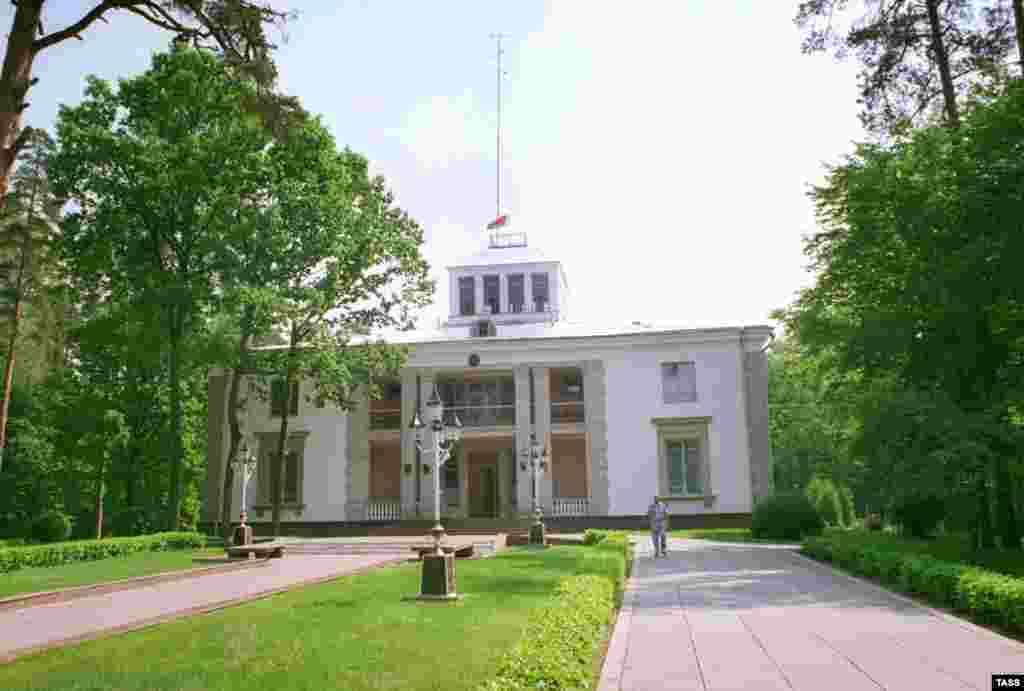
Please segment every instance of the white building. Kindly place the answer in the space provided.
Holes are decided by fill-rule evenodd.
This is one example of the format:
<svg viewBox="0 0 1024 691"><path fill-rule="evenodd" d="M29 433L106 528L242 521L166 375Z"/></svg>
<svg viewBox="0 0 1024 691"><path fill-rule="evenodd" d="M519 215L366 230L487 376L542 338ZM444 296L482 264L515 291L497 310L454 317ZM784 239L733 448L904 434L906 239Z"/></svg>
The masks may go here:
<svg viewBox="0 0 1024 691"><path fill-rule="evenodd" d="M543 257L521 234L493 233L486 249L449 267L449 318L439 331L401 334L412 350L400 378L384 386L384 397L347 414L330 406L319 408L293 390L282 520L294 532L323 535L354 524L431 517L434 503L433 479L420 460L408 421L436 387L447 411L454 409L463 423L464 438L441 475L443 513L451 519L474 518L509 519L526 516L533 507L533 482L520 463L534 433L549 451L549 464L538 485L539 502L550 521L573 526L631 524L642 519L654 494L667 500L676 526L742 524L748 520L754 500L770 491L766 346L773 332L769 325L671 330L636 324L622 329L598 329L568 322L569 286L560 262ZM244 411L243 430L259 458L258 472L246 488L249 520L256 525L271 520L267 470L277 439L283 405L271 406L251 397ZM226 395L229 376L215 370L209 377L209 471L205 519L215 521L228 443ZM240 508L240 482L235 480L234 517Z"/></svg>

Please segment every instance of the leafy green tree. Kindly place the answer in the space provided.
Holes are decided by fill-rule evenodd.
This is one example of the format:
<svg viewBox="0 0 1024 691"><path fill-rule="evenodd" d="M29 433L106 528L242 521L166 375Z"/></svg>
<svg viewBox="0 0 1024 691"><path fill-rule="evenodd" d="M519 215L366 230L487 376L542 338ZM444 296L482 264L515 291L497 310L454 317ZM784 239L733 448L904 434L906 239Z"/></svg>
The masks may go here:
<svg viewBox="0 0 1024 691"><path fill-rule="evenodd" d="M51 285L54 266L51 250L58 230L59 204L51 189L47 173L47 158L52 147L52 140L42 131L32 137L28 148L23 151L11 194L0 212L0 295L3 299L3 313L10 321L3 379L3 393L0 402L0 470L3 461L9 405L19 341L23 331L23 319L28 306L44 307L46 289Z"/></svg>
<svg viewBox="0 0 1024 691"><path fill-rule="evenodd" d="M943 121L953 129L959 128L964 98L977 93L988 93L993 86L1006 82L1006 62L1015 46L1014 24L1004 2L979 2L973 0L804 0L799 3L795 21L804 33L802 48L806 54L831 50L842 59L852 52L860 62L859 84L863 109L861 120L868 130L885 134L904 134L913 125L934 117L935 111L941 112ZM841 20L857 10L861 12L848 26L841 26Z"/></svg>
<svg viewBox="0 0 1024 691"><path fill-rule="evenodd" d="M199 47L215 49L225 60L235 74L250 81L256 86L249 104L252 112L257 113L273 128L286 128L292 115L300 111L295 100L276 95L274 89L277 73L270 56L274 47L267 34L267 28L281 25L292 17L291 13L274 9L269 3L246 0L92 0L76 22L55 29L48 26L44 10L49 0L18 0L7 40L0 80L0 198L5 197L14 163L34 131L31 127L22 128L23 114L29 104L26 100L29 90L39 81L33 74L35 60L41 53L70 39L84 40L107 22L106 16L116 13L129 13L174 35L177 40Z"/></svg>
<svg viewBox="0 0 1024 691"><path fill-rule="evenodd" d="M1024 365L1024 341L1020 327L1024 313L1024 288L1014 274L1024 257L1024 240L1018 231L1023 192L1017 182L1024 173L1019 147L1024 138L1024 84L1012 83L1004 95L981 104L968 113L958 134L941 127L922 128L902 143L860 146L844 163L832 169L827 184L814 190L821 229L805 245L819 277L782 316L788 328L808 350L834 355L837 370L862 376L858 405L861 428L850 455L867 463L868 483L884 496L886 487L909 489L915 483L973 485L979 503L974 532L979 543L988 543L990 476L1003 483L1007 474L997 466L1010 460L994 451L996 440L1011 435L1010 410L1018 400ZM1014 510L1007 493L997 486L1001 534L1014 544Z"/></svg>
<svg viewBox="0 0 1024 691"><path fill-rule="evenodd" d="M410 326L413 310L428 303L434 288L421 252L422 231L414 221L396 205L382 178L370 178L366 159L348 150L323 156L330 165L330 172L324 177L317 205L284 205L274 211L291 237L309 240L294 242L293 252L279 259L288 269L270 278L272 322L280 329L284 347L260 351L257 367L265 384L276 381L284 403L288 400L294 382L306 380L314 384L310 399L348 411L357 403L356 391L379 394L373 381L383 374L396 372L404 360L405 350L368 337L370 333L381 329ZM279 536L289 417L283 404L272 488L272 518L274 534Z"/></svg>
<svg viewBox="0 0 1024 691"><path fill-rule="evenodd" d="M58 123L59 147L53 159L52 175L56 189L77 205L65 222L60 245L69 270L77 276L86 292L100 300L147 312L159 318L159 329L165 343L170 414L168 527L177 525L181 503L185 437L182 384L200 363L189 360L190 344L205 325L204 316L214 302L223 246L232 235L242 200L249 196L271 135L260 119L250 115L245 103L254 95L249 83L235 78L219 58L177 43L169 53L155 56L149 72L121 82L117 91L104 81L90 78L86 99L78 107L61 109Z"/></svg>

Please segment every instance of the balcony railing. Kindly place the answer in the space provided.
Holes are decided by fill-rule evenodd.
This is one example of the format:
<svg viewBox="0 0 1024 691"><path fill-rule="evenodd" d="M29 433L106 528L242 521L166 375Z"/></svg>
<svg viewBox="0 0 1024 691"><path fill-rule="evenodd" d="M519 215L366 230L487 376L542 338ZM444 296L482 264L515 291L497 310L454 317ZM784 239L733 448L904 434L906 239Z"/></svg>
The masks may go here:
<svg viewBox="0 0 1024 691"><path fill-rule="evenodd" d="M506 405L474 406L445 406L445 411L451 410L455 412L464 426L469 427L482 427L515 425L515 404Z"/></svg>
<svg viewBox="0 0 1024 691"><path fill-rule="evenodd" d="M583 401L551 402L551 424L574 423L580 423L585 421L585 410Z"/></svg>
<svg viewBox="0 0 1024 691"><path fill-rule="evenodd" d="M366 509L366 521L392 521L401 519L401 503L399 499L370 499L367 504Z"/></svg>
<svg viewBox="0 0 1024 691"><path fill-rule="evenodd" d="M589 498L553 498L553 516L584 516L589 515Z"/></svg>
<svg viewBox="0 0 1024 691"><path fill-rule="evenodd" d="M396 430L401 428L401 407L386 408L382 407L378 408L371 407L370 416L370 430Z"/></svg>

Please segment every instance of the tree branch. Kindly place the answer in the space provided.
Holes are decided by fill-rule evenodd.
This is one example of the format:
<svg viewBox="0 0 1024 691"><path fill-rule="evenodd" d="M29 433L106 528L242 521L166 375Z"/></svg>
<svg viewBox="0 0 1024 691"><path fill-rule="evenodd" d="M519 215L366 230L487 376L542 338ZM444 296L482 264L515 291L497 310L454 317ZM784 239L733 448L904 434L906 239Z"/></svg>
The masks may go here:
<svg viewBox="0 0 1024 691"><path fill-rule="evenodd" d="M61 30L42 37L33 42L33 51L39 52L51 46L78 35L96 21L100 19L109 10L124 4L118 0L104 0L78 21Z"/></svg>

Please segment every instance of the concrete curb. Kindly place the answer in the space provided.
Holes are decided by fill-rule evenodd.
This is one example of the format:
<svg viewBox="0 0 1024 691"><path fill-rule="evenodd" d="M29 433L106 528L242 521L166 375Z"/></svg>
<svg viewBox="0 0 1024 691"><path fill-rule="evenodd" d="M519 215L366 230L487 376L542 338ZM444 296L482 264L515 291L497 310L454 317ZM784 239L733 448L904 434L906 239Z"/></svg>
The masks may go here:
<svg viewBox="0 0 1024 691"><path fill-rule="evenodd" d="M933 616L977 634L995 639L1004 644L1010 644L1020 648L1024 652L1024 646L1021 642L979 625L953 614L940 610L901 594L888 589L864 578L850 574L829 564L817 561L797 551L790 552L800 560L807 562L820 570L825 570L867 587L885 596L927 612Z"/></svg>
<svg viewBox="0 0 1024 691"><path fill-rule="evenodd" d="M44 651L123 633L144 629L185 617L211 613L234 606L270 597L296 588L309 586L343 578L378 568L396 565L407 561L404 556L344 572L310 579L285 586L266 590L239 598L230 599L177 611L169 614L133 622L83 635L50 641L46 644L19 649L0 656L0 664L6 664L18 658Z"/></svg>
<svg viewBox="0 0 1024 691"><path fill-rule="evenodd" d="M0 611L48 604L143 587L159 583L266 565L266 560L242 561L154 574L56 590L36 592L0 599Z"/></svg>

